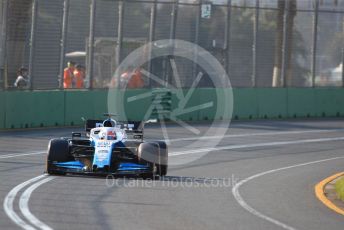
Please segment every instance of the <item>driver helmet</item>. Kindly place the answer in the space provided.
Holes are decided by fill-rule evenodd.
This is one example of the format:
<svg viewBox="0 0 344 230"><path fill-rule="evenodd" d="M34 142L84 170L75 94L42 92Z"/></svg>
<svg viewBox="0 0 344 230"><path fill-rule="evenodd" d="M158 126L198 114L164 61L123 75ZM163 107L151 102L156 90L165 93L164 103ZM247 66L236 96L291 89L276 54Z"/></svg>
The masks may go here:
<svg viewBox="0 0 344 230"><path fill-rule="evenodd" d="M103 126L104 127L115 127L115 123L112 119L108 119L104 121Z"/></svg>

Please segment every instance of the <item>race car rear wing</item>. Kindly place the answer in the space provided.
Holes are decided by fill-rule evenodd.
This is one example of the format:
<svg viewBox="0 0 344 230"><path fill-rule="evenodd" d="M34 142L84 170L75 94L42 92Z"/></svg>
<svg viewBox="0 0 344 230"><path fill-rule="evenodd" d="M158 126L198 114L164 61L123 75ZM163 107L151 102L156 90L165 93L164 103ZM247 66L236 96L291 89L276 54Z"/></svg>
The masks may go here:
<svg viewBox="0 0 344 230"><path fill-rule="evenodd" d="M128 135L132 136L133 139L143 139L143 134L144 126L145 122L139 121L117 121L117 127L125 130L127 134ZM103 120L87 120L85 124L85 129L86 133L88 133L94 128L103 126Z"/></svg>
<svg viewBox="0 0 344 230"><path fill-rule="evenodd" d="M102 127L103 125L103 121L101 120L86 120L85 125L85 130L88 134L91 130L92 129L98 127Z"/></svg>

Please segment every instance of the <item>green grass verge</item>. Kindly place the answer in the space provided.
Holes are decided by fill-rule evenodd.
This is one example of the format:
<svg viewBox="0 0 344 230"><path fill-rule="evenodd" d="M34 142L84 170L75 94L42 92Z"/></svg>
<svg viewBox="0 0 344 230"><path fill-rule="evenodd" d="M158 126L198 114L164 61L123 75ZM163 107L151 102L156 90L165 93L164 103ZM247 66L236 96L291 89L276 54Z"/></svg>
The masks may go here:
<svg viewBox="0 0 344 230"><path fill-rule="evenodd" d="M342 199L340 200L344 201L344 177L342 177L342 178L336 181L335 185L335 189L339 199Z"/></svg>

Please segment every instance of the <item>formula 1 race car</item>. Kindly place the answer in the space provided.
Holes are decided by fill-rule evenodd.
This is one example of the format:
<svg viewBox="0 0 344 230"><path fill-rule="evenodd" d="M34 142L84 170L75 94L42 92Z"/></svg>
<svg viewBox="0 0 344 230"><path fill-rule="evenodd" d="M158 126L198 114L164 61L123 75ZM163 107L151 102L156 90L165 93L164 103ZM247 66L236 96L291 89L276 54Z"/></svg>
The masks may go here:
<svg viewBox="0 0 344 230"><path fill-rule="evenodd" d="M153 141L147 142L143 141L144 124L148 122L118 122L111 118L112 114L104 114L109 117L105 121L97 120L87 120L85 126L85 136L80 133L72 133L72 138L62 138L50 140L48 147L47 166L47 173L54 175L64 175L67 173L97 175L116 175L120 174L141 176L147 178L154 178L157 176L163 176L167 174L168 162L168 149L166 143L162 141Z"/></svg>

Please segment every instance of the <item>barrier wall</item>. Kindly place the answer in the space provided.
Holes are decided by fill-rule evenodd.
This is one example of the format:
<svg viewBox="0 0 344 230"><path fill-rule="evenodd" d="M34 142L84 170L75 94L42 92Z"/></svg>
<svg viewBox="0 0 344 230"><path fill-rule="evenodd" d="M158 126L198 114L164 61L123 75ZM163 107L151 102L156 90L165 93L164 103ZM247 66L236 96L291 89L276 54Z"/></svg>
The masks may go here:
<svg viewBox="0 0 344 230"><path fill-rule="evenodd" d="M288 94L288 90L283 88L268 88L246 89L233 89L234 99L234 104L233 119L253 119L284 118L288 117L288 107L287 102Z"/></svg>
<svg viewBox="0 0 344 230"><path fill-rule="evenodd" d="M65 125L70 126L76 125L80 125L84 124L82 118L88 119L103 118L102 114L107 112L107 91L100 90L98 91L65 91L65 105L64 109Z"/></svg>
<svg viewBox="0 0 344 230"><path fill-rule="evenodd" d="M5 96L5 106L2 108L5 108L5 123L4 127L7 129L12 128L29 128L34 127L57 126L61 126L65 125L64 116L64 92L53 91L35 92L15 91L17 92L7 92L3 93Z"/></svg>
<svg viewBox="0 0 344 230"><path fill-rule="evenodd" d="M0 112L0 129L4 129L5 127L5 113L6 109L5 100L5 95L7 95L3 92L0 92L0 109L1 107Z"/></svg>
<svg viewBox="0 0 344 230"><path fill-rule="evenodd" d="M92 118L101 119L104 112L108 112L108 92L104 90L85 91L18 91L0 92L0 129L26 128L41 127L83 125L82 117L88 119ZM344 89L337 88L258 88L238 88L233 90L233 119L264 119L287 118L316 117L337 117L344 116ZM231 111L225 106L232 101L227 99L231 97L228 89L220 89L200 88L195 90L187 97L188 90L178 91L179 95L173 93L164 95L169 98L163 98L161 103L165 103L165 107L170 109L170 114L166 116L173 116L186 121L196 121L218 119L229 119ZM140 120L144 118L152 103L157 103L149 90L140 90L116 91L119 100L109 101L121 110L118 119ZM187 98L185 104L178 99L182 96ZM223 108L227 110L223 114ZM181 107L185 109L176 110ZM219 109L219 113L215 112Z"/></svg>

